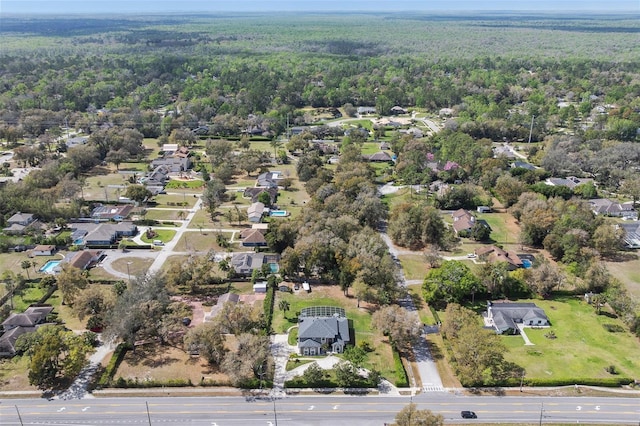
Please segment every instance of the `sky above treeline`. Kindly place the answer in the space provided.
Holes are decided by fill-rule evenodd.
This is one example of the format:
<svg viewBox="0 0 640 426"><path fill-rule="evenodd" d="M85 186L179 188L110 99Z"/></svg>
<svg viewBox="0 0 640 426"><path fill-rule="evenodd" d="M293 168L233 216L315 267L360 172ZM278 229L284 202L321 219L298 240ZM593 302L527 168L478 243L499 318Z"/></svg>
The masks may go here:
<svg viewBox="0 0 640 426"><path fill-rule="evenodd" d="M281 11L296 12L349 12L364 11L368 12L417 11L427 12L468 11L545 11L608 12L631 12L640 13L640 0L315 0L151 0L0 0L0 15L15 14L112 14L143 13L242 12L277 12Z"/></svg>

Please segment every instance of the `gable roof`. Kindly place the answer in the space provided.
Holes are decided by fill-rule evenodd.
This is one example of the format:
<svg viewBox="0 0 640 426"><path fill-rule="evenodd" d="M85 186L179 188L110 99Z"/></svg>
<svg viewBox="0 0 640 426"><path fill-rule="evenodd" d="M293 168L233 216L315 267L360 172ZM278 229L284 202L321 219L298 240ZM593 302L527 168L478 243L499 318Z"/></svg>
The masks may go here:
<svg viewBox="0 0 640 426"><path fill-rule="evenodd" d="M463 209L460 209L453 212L452 215L454 221L453 223L453 227L456 233L465 230L470 230L474 225L476 220L474 216L468 211Z"/></svg>
<svg viewBox="0 0 640 426"><path fill-rule="evenodd" d="M517 328L516 322L524 322L532 320L542 320L547 323L550 321L543 310L533 303L493 302L489 302L488 311L493 321L494 328L501 333L510 329L515 330Z"/></svg>
<svg viewBox="0 0 640 426"><path fill-rule="evenodd" d="M277 187L267 187L269 188L261 187L247 187L244 191L243 196L247 198L251 198L252 202L257 202L260 194L265 193L269 195L271 203L274 203L278 195L278 191Z"/></svg>
<svg viewBox="0 0 640 426"><path fill-rule="evenodd" d="M262 216L264 212L265 206L262 202L256 202L251 204L247 210L247 214L249 218L255 217L259 217L258 218Z"/></svg>
<svg viewBox="0 0 640 426"><path fill-rule="evenodd" d="M37 329L34 327L29 327L20 326L11 329L7 331L0 336L0 353L4 353L12 355L16 353L15 343L21 335L31 332L35 331Z"/></svg>
<svg viewBox="0 0 640 426"><path fill-rule="evenodd" d="M100 258L102 254L102 250L84 250L76 253L69 261L69 265L77 268L83 270L87 269L94 262Z"/></svg>
<svg viewBox="0 0 640 426"><path fill-rule="evenodd" d="M389 162L393 161L391 157L387 152L382 151L369 155L363 155L363 158L369 161L376 162Z"/></svg>
<svg viewBox="0 0 640 426"><path fill-rule="evenodd" d="M245 271L257 269L261 268L264 263L265 256L264 253L234 253L231 259L231 264L234 269L239 273Z"/></svg>
<svg viewBox="0 0 640 426"><path fill-rule="evenodd" d="M595 214L602 214L604 215L615 216L632 215L636 212L632 204L633 203L621 203L608 199L595 199L587 200Z"/></svg>
<svg viewBox="0 0 640 426"><path fill-rule="evenodd" d="M133 206L129 204L125 205L99 205L92 210L91 217L97 219L106 219L123 218L127 217L132 210Z"/></svg>
<svg viewBox="0 0 640 426"><path fill-rule="evenodd" d="M486 257L487 261L492 262L505 262L515 267L523 267L522 260L518 257L516 253L510 251L506 251L494 245L480 247L475 250L475 254L479 257Z"/></svg>
<svg viewBox="0 0 640 426"><path fill-rule="evenodd" d="M48 314L52 312L54 308L50 306L41 306L37 307L28 307L23 313L11 314L2 324L5 328L14 327L32 327L38 324L44 320Z"/></svg>
<svg viewBox="0 0 640 426"><path fill-rule="evenodd" d="M25 225L32 222L34 220L34 216L33 214L25 213L18 212L11 216L7 221L8 224L20 224Z"/></svg>
<svg viewBox="0 0 640 426"><path fill-rule="evenodd" d="M263 234L259 230L255 229L250 229L250 232L247 232L242 242L242 246L249 246L266 245L267 243L265 238Z"/></svg>
<svg viewBox="0 0 640 426"><path fill-rule="evenodd" d="M341 317L299 317L299 330L298 334L301 344L307 339L331 339L340 340L344 342L349 342L350 340L348 324L347 318Z"/></svg>

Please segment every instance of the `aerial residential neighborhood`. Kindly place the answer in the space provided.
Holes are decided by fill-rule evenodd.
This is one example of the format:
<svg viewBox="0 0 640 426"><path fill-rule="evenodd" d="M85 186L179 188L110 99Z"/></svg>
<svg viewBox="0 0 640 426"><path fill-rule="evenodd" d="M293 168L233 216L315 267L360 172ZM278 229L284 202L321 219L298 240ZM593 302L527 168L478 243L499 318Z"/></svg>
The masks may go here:
<svg viewBox="0 0 640 426"><path fill-rule="evenodd" d="M637 46L624 37L639 31L633 15L579 16L561 25L549 17L532 22L524 12L505 21L491 14L468 17L369 14L265 15L134 17L127 24L112 17L96 20L3 17L0 90L0 421L29 424L203 422L209 425L279 423L302 424L430 424L637 423L637 412L619 399L636 400L640 391L640 226L640 121ZM152 400L109 419L107 407L138 403L146 397ZM179 410L184 396L203 406ZM27 401L48 398L41 411ZM6 398L25 398L11 410ZM105 402L73 405L92 398Z"/></svg>

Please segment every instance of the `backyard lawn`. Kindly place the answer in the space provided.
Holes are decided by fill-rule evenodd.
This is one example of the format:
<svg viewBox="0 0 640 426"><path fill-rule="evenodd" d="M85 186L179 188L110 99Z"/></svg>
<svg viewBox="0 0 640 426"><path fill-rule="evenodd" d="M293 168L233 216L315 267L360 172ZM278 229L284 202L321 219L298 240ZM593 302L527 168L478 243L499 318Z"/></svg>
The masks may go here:
<svg viewBox="0 0 640 426"><path fill-rule="evenodd" d="M524 329L534 346L525 346L521 336L502 336L503 340L510 350L506 356L507 360L515 362L526 369L526 377L533 378L565 379L578 378L601 378L614 377L604 369L612 365L619 371L621 376L636 378L640 377L640 342L630 334L620 319L610 317L606 315L596 315L594 309L584 301L570 297L559 300L532 300L540 307L544 309L552 325L549 329ZM556 335L555 340L545 337L551 330ZM604 327L610 327L618 332L610 332Z"/></svg>
<svg viewBox="0 0 640 426"><path fill-rule="evenodd" d="M510 214L504 213L476 213L472 213L479 219L487 222L491 228L491 239L497 244L505 245L508 244L516 244L519 240L519 229L514 219Z"/></svg>

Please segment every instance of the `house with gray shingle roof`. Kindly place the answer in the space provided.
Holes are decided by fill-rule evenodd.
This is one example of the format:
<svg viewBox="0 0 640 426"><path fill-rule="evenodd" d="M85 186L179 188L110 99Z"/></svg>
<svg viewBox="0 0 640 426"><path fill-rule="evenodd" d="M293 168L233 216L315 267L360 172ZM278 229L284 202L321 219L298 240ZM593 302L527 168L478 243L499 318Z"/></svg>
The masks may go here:
<svg viewBox="0 0 640 426"><path fill-rule="evenodd" d="M36 221L34 214L24 213L19 212L11 216L7 221L7 227L2 230L7 234L21 234L25 232L26 228L33 225Z"/></svg>
<svg viewBox="0 0 640 426"><path fill-rule="evenodd" d="M615 217L632 218L637 218L638 214L634 208L632 202L622 203L608 199L604 199L592 199L588 200L593 212L597 215L611 216Z"/></svg>
<svg viewBox="0 0 640 426"><path fill-rule="evenodd" d="M253 223L257 223L260 222L265 211L265 205L260 202L254 202L248 207L247 212L248 220Z"/></svg>
<svg viewBox="0 0 640 426"><path fill-rule="evenodd" d="M298 347L301 355L322 355L328 352L341 353L344 351L346 345L351 342L348 319L346 317L335 314L335 315L326 317L316 316L301 316L299 320Z"/></svg>
<svg viewBox="0 0 640 426"><path fill-rule="evenodd" d="M487 317L490 323L496 331L497 334L519 334L518 324L530 327L542 327L549 326L550 322L543 309L532 303L493 302L488 302L487 311Z"/></svg>

